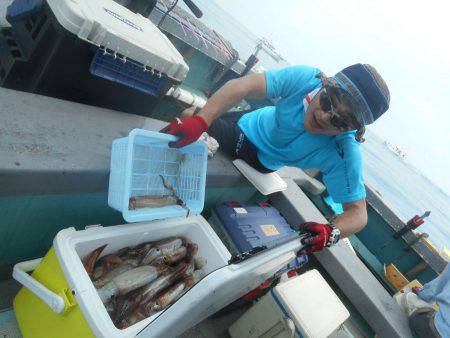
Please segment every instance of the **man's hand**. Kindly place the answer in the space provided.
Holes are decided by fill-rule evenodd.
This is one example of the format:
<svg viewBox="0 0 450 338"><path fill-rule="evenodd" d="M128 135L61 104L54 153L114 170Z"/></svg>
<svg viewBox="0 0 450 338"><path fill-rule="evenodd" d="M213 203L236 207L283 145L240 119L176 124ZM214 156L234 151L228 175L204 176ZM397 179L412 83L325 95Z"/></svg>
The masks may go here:
<svg viewBox="0 0 450 338"><path fill-rule="evenodd" d="M300 230L301 233L308 234L302 239L302 243L305 247L301 250L306 252L308 255L314 252L323 250L325 247L329 247L337 243L340 237L339 229L336 228L330 224L324 224L313 222L302 223L299 227L296 227L296 230Z"/></svg>
<svg viewBox="0 0 450 338"><path fill-rule="evenodd" d="M194 142L199 139L203 132L207 131L208 125L206 121L199 115L195 115L195 116L187 118L176 118L167 126L160 130L161 133L166 133L172 135L178 136L181 138L176 142L169 142L169 146L177 148L183 147L189 144Z"/></svg>
<svg viewBox="0 0 450 338"><path fill-rule="evenodd" d="M413 286L412 288L412 292L417 295L418 295L418 294L421 289L421 287L417 286Z"/></svg>

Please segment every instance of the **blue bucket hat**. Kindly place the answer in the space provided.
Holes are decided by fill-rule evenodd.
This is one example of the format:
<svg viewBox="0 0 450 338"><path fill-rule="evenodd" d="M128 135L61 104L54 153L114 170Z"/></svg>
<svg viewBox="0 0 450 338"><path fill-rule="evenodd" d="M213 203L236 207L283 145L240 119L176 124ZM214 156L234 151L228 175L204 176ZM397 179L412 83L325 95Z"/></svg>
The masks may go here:
<svg viewBox="0 0 450 338"><path fill-rule="evenodd" d="M358 110L355 114L358 114L360 119L364 125L370 124L379 118L384 113L388 110L390 101L390 95L388 87L383 79L376 70L375 68L367 64L355 64L344 69L335 75L334 80L351 95L356 102Z"/></svg>

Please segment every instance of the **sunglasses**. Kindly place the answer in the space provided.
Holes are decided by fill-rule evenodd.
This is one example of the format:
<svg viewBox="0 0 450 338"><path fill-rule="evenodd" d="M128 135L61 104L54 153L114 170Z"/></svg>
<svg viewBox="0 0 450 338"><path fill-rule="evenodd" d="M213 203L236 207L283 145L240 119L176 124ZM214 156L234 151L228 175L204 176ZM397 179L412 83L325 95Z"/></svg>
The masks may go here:
<svg viewBox="0 0 450 338"><path fill-rule="evenodd" d="M323 90L320 95L319 100L320 106L322 110L331 114L330 123L336 128L341 131L347 131L360 128L357 126L349 124L342 116L341 114L337 113L335 106L334 106L330 95L328 91L327 92L327 87L323 87Z"/></svg>

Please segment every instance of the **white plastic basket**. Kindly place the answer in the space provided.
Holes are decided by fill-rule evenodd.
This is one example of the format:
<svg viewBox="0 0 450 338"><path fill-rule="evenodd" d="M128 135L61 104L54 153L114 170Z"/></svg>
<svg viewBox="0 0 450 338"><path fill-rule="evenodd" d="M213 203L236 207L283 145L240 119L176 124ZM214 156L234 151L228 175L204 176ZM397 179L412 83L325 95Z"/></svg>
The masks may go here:
<svg viewBox="0 0 450 338"><path fill-rule="evenodd" d="M124 219L129 222L135 222L181 216L188 214L198 214L202 211L204 204L205 185L207 161L207 147L201 140L182 148L170 148L167 143L177 140L175 136L139 129L135 129L130 132L129 136L114 140L112 145L111 164L108 198L108 204L113 208L122 212ZM134 210L129 210L129 201L130 197L151 195L156 196L168 195L171 193L164 187L161 175L172 188L173 187L177 196L185 203L185 207L178 205L173 205L156 208L149 208Z"/></svg>

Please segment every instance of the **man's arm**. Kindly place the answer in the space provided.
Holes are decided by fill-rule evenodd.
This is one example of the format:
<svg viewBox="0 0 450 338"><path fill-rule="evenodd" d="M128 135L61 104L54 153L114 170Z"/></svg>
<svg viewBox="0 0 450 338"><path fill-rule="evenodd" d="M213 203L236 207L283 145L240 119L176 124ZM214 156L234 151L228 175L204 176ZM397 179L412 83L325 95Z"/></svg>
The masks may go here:
<svg viewBox="0 0 450 338"><path fill-rule="evenodd" d="M323 250L326 247L334 246L340 238L343 238L353 234L361 230L367 224L367 215L365 198L351 203L347 203L343 205L344 209L344 213L336 217L332 225L313 222L308 222L300 224L298 227L294 227L294 229L299 230L307 236L302 238L302 243L304 247L302 251L310 254L314 252Z"/></svg>
<svg viewBox="0 0 450 338"><path fill-rule="evenodd" d="M251 74L238 79L234 79L229 81L210 97L205 105L197 115L200 116L205 120L208 126L216 119L233 107L239 104L244 98L257 99L261 99L266 97L266 83L265 74Z"/></svg>
<svg viewBox="0 0 450 338"><path fill-rule="evenodd" d="M343 204L344 214L338 215L333 223L335 227L339 229L341 234L341 238L347 237L363 229L367 223L367 214L366 203L365 198L351 203L347 203Z"/></svg>
<svg viewBox="0 0 450 338"><path fill-rule="evenodd" d="M253 74L238 79L234 79L229 81L215 93L207 102L197 115L191 117L181 118L176 118L170 122L171 123L159 131L168 134L179 136L178 140L173 142L169 142L169 146L177 148L185 146L197 140L201 136L203 132L207 131L212 122L230 109L238 104L245 98L253 98L257 99L266 97L266 81L265 74Z"/></svg>

